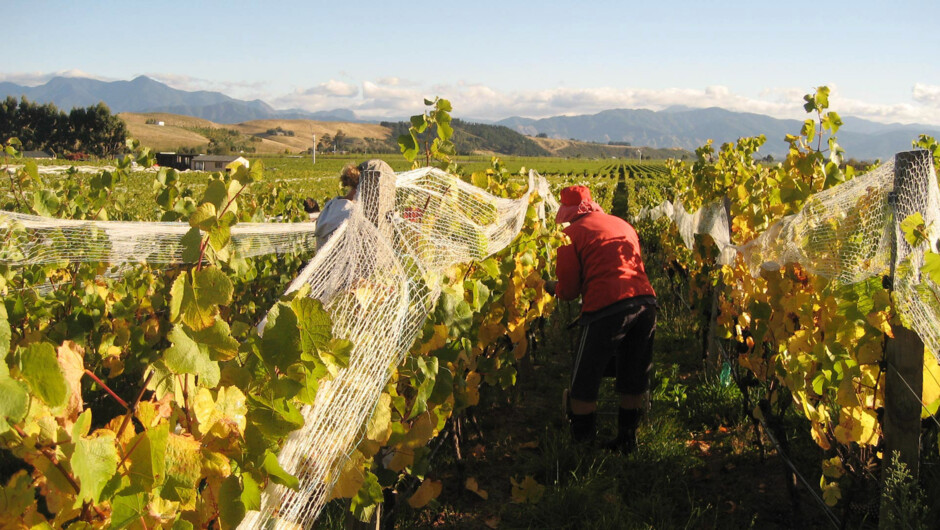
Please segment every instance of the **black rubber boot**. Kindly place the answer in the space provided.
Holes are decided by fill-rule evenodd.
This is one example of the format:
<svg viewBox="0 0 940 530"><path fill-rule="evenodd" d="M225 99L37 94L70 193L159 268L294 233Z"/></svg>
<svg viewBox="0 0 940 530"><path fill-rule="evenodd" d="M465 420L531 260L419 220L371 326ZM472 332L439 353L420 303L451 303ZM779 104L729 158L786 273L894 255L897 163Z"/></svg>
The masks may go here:
<svg viewBox="0 0 940 530"><path fill-rule="evenodd" d="M582 414L572 414L570 416L571 431L573 440L577 443L591 443L595 440L596 434L596 413Z"/></svg>
<svg viewBox="0 0 940 530"><path fill-rule="evenodd" d="M629 454L635 451L637 447L637 441L636 432L639 421L642 415L642 409L630 409L618 408L618 434L614 439L604 444L604 449L612 451L618 451L623 454Z"/></svg>

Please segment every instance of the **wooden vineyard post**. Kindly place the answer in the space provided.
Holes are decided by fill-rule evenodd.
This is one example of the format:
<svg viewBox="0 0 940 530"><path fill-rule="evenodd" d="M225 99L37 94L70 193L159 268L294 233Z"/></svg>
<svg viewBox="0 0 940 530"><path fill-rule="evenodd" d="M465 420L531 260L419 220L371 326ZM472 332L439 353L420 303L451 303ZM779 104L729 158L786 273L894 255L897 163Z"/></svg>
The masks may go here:
<svg viewBox="0 0 940 530"><path fill-rule="evenodd" d="M886 352L885 399L883 426L884 446L882 461L882 485L890 472L892 455L897 451L900 459L916 479L919 469L921 424L923 363L924 347L922 340L916 333L900 325L892 325L893 338L887 338ZM890 200L894 210L895 238L891 269L892 289L898 262L911 253L912 249L900 231L899 224L913 213L927 211L927 193L907 193L902 201L898 200L898 194L911 190L928 190L927 183L914 182L918 178L935 178L910 169L925 162L920 158L931 155L926 151L910 151L896 154L894 192Z"/></svg>
<svg viewBox="0 0 940 530"><path fill-rule="evenodd" d="M361 201L365 217L375 224L384 237L391 238L392 229L389 214L394 211L395 203L395 173L387 163L381 160L374 159L366 162L360 168L359 200Z"/></svg>

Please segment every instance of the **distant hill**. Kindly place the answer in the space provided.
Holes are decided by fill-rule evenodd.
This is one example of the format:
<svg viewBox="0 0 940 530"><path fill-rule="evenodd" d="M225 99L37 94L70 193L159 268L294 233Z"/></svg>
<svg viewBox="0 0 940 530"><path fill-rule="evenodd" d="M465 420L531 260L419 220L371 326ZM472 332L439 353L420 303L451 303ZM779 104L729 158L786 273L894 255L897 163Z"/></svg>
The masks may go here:
<svg viewBox="0 0 940 530"><path fill-rule="evenodd" d="M144 145L160 151L191 150L207 152L213 133L227 132L234 145L251 153L305 153L313 144L314 134L319 142L326 137L335 138L340 131L345 139L340 149L353 152L398 153L397 136L406 134L410 124L405 122L384 122L380 124L296 119L275 119L253 120L235 124L223 124L200 118L166 113L122 113L118 116L125 121L130 136L139 140ZM470 123L455 119L453 123L455 131L454 140L459 154L494 154L508 156L552 156L601 158L618 157L635 158L641 155L646 158L681 157L690 153L673 150L612 146L576 141L530 138L503 126Z"/></svg>
<svg viewBox="0 0 940 530"><path fill-rule="evenodd" d="M760 152L777 156L785 154L788 145L784 142L785 135L798 133L802 125L802 121L778 119L753 113L734 112L719 108L695 109L672 107L662 111L619 109L605 111L592 115L562 116L540 119L514 117L496 122L528 135L545 134L551 138L584 140L605 143L612 141L661 148L676 147L693 150L711 138L718 145L746 136L766 135L767 142ZM887 158L897 152L911 149L911 141L921 134L940 135L940 127L895 124L887 125L846 116L843 128L838 132L839 141L849 157L861 159Z"/></svg>

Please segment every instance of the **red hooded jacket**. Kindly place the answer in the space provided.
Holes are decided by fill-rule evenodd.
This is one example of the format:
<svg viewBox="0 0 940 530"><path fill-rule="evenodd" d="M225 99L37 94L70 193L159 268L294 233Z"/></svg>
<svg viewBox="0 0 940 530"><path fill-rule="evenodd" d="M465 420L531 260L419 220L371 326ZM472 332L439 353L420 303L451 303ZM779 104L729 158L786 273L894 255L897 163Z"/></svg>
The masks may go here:
<svg viewBox="0 0 940 530"><path fill-rule="evenodd" d="M557 297L568 300L582 296L582 313L597 311L625 299L640 296L656 296L647 277L641 255L638 237L632 225L620 218L597 210L577 217L564 231L570 237L572 244L558 248L556 272L558 280L555 290Z"/></svg>

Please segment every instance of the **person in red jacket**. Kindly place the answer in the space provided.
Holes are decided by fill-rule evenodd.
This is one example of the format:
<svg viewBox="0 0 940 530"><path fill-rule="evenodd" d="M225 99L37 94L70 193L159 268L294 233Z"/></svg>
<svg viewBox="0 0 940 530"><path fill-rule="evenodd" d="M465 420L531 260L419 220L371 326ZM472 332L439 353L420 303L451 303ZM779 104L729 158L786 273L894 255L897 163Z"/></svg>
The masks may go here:
<svg viewBox="0 0 940 530"><path fill-rule="evenodd" d="M561 205L556 216L556 223L570 223L564 230L572 243L558 248L556 268L557 281L547 283L547 290L563 300L582 298L581 326L582 334L573 369L568 407L573 439L577 441L593 441L596 433L596 404L600 382L608 365L616 364L616 390L620 397L618 416L618 435L604 447L628 453L636 448L636 430L644 408L649 382L657 309L655 293L646 275L636 231L629 223L618 217L606 214L591 197L590 190L583 186L572 186L561 190Z"/></svg>

